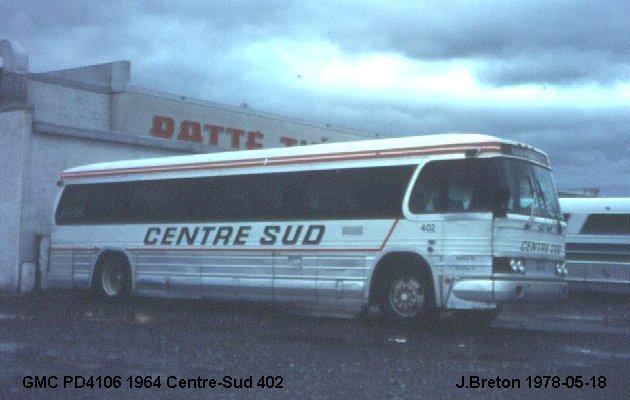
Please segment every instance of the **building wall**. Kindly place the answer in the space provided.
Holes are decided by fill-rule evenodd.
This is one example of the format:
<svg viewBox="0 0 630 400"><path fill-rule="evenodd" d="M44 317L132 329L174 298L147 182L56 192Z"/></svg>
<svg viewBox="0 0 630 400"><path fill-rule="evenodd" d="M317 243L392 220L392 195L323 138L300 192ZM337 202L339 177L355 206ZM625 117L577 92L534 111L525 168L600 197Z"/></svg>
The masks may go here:
<svg viewBox="0 0 630 400"><path fill-rule="evenodd" d="M34 107L34 120L48 122L56 125L104 131L110 131L110 94L100 93L82 89L78 87L72 87L29 79L28 84L28 102Z"/></svg>
<svg viewBox="0 0 630 400"><path fill-rule="evenodd" d="M19 109L0 112L0 159L2 163L0 170L0 228L0 290L16 290L19 283L19 270L22 260L18 250L21 246L22 229L24 225L22 207L24 203L24 194L25 190L24 179L29 161L28 152L32 119L31 111L27 109Z"/></svg>

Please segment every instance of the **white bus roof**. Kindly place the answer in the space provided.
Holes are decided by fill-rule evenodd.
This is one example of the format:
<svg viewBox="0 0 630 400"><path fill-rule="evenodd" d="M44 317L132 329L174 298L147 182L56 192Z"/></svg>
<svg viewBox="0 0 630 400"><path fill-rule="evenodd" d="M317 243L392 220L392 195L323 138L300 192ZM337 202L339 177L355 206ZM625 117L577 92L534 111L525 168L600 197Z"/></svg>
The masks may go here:
<svg viewBox="0 0 630 400"><path fill-rule="evenodd" d="M376 139L267 149L226 152L109 162L80 166L62 171L61 179L120 176L125 175L178 172L280 165L365 160L379 158L399 158L454 153L461 153L467 150L478 150L483 153L501 153L501 145L506 144L521 146L539 153L547 157L545 153L533 147L488 135L451 133L445 134L382 139Z"/></svg>
<svg viewBox="0 0 630 400"><path fill-rule="evenodd" d="M559 199L562 212L572 214L609 214L630 213L630 198L561 198Z"/></svg>

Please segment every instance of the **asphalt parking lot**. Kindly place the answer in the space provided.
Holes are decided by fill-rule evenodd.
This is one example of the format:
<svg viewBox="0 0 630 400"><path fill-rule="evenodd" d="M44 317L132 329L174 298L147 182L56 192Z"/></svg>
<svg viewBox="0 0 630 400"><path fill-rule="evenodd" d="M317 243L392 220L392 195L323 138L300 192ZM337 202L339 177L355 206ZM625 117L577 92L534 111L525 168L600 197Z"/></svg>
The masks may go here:
<svg viewBox="0 0 630 400"><path fill-rule="evenodd" d="M474 318L458 315L444 315L434 327L393 327L376 317L354 318L321 316L271 305L237 304L174 300L137 299L125 304L103 304L80 292L46 292L24 297L0 297L0 399L23 398L323 398L400 399L533 398L608 399L629 397L630 357L630 309L624 296L572 296L566 301L553 304L519 304L507 306L491 326L479 326Z"/></svg>

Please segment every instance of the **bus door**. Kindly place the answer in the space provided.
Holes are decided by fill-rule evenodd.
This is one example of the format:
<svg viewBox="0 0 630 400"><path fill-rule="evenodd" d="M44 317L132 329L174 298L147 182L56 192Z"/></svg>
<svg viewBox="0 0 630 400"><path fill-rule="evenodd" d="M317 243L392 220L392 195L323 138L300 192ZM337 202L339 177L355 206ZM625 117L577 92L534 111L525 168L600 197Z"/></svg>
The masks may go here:
<svg viewBox="0 0 630 400"><path fill-rule="evenodd" d="M417 226L418 236L422 239L421 248L426 248L429 259L434 266L443 266L440 272L455 277L464 274L468 275L474 270L474 266L484 264L482 257L488 257L491 250L491 236L493 191L487 187L491 184L487 176L487 160L478 159L433 160L422 167L410 196L409 209Z"/></svg>

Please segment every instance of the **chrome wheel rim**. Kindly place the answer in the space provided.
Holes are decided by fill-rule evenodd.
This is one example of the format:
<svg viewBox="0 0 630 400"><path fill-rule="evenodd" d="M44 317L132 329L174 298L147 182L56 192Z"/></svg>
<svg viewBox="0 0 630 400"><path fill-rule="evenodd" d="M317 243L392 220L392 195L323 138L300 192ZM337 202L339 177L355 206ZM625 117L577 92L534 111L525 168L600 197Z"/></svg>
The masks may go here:
<svg viewBox="0 0 630 400"><path fill-rule="evenodd" d="M389 292L389 303L393 311L400 316L409 318L417 315L422 309L425 299L420 282L416 278L408 277L406 278L398 278L393 284Z"/></svg>
<svg viewBox="0 0 630 400"><path fill-rule="evenodd" d="M101 285L106 295L111 296L117 296L121 293L123 284L123 272L122 267L116 266L109 266L104 269L102 274Z"/></svg>

